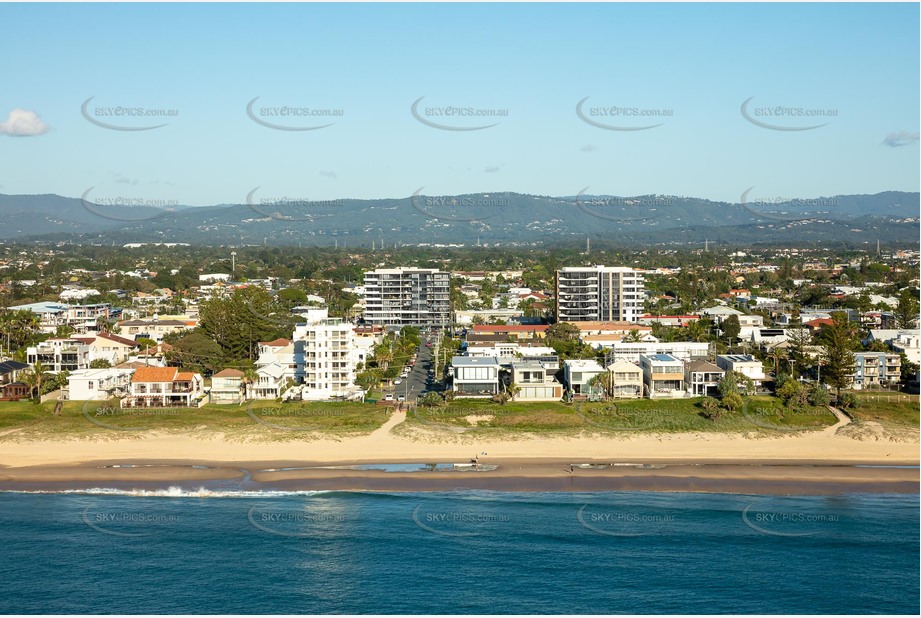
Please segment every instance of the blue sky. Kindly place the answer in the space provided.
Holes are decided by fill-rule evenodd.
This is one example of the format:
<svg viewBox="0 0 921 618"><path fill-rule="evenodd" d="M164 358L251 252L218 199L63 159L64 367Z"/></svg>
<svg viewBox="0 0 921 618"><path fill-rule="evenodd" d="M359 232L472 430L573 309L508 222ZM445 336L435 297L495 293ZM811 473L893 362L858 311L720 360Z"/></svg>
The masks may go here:
<svg viewBox="0 0 921 618"><path fill-rule="evenodd" d="M598 194L635 195L658 193L734 201L753 185L752 199L919 190L919 8L917 4L528 4L30 5L0 4L5 62L0 97L0 194L54 193L77 197L92 187L94 195L166 200L193 205L242 202L256 186L260 198L330 199L407 197L420 188L433 195L504 191L550 195ZM96 108L119 107L178 110L178 115L164 119L105 117ZM259 110L281 106L342 111L337 117L270 117ZM434 117L431 108L450 107L508 111L507 116L482 118ZM246 114L246 105L256 96L255 117L290 126L333 125L312 131L277 130L260 125ZM418 116L454 128L499 123L477 131L448 131L430 126L411 115L411 105L422 96ZM88 113L94 120L125 127L169 124L145 132L102 128L84 118L80 108L89 97ZM610 130L593 126L576 115L576 104L587 97L582 115L622 129L662 123L647 130ZM597 114L609 107L649 109L656 117ZM834 113L818 119L781 110L774 116L763 115L778 106ZM749 97L748 116L779 128L822 127L801 131L764 128L744 118L739 107Z"/></svg>

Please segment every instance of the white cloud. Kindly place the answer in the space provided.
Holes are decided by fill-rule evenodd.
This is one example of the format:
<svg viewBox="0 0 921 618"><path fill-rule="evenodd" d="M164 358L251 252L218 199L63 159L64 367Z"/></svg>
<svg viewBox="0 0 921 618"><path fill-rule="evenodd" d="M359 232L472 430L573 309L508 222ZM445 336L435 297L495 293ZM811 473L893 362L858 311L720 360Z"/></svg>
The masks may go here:
<svg viewBox="0 0 921 618"><path fill-rule="evenodd" d="M889 133L883 141L883 144L892 147L900 147L913 144L919 142L919 133L903 130L897 133Z"/></svg>
<svg viewBox="0 0 921 618"><path fill-rule="evenodd" d="M0 134L4 134L16 137L36 136L46 133L49 129L48 125L33 111L15 108L9 114L6 120L0 123Z"/></svg>
<svg viewBox="0 0 921 618"><path fill-rule="evenodd" d="M321 171L320 170L319 175L329 178L334 179L338 178L336 172L332 171Z"/></svg>

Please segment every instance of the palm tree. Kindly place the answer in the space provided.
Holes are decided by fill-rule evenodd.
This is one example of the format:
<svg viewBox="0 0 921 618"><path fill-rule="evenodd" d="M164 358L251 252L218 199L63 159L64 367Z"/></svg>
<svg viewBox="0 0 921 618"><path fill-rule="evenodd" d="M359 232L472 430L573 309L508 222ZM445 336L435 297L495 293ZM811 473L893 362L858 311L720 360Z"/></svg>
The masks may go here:
<svg viewBox="0 0 921 618"><path fill-rule="evenodd" d="M385 341L375 347L373 356L382 370L386 371L390 363L393 359L393 351L390 342Z"/></svg>
<svg viewBox="0 0 921 618"><path fill-rule="evenodd" d="M45 366L38 360L32 367L21 374L20 378L30 389L30 397L34 396L33 394L37 391L39 398L41 395L41 387L44 380L50 375Z"/></svg>
<svg viewBox="0 0 921 618"><path fill-rule="evenodd" d="M251 368L244 369L242 382L244 386L244 398L248 400L251 396L252 390L252 385L258 381L258 374L255 369Z"/></svg>
<svg viewBox="0 0 921 618"><path fill-rule="evenodd" d="M511 400L514 400L516 396L520 393L521 387L514 383L515 382L511 382L506 386L506 390Z"/></svg>
<svg viewBox="0 0 921 618"><path fill-rule="evenodd" d="M622 341L629 343L636 343L641 342L642 336L639 329L632 329L623 337Z"/></svg>

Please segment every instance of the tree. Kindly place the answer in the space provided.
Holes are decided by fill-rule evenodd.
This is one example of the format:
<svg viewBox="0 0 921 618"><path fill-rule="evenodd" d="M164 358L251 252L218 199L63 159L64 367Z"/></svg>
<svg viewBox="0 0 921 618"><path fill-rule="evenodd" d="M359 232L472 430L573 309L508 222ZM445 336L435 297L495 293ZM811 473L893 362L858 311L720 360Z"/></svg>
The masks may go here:
<svg viewBox="0 0 921 618"><path fill-rule="evenodd" d="M785 406L795 408L799 408L805 405L807 398L807 393L800 383L792 379L787 379L781 386L777 388L776 395L781 398Z"/></svg>
<svg viewBox="0 0 921 618"><path fill-rule="evenodd" d="M514 400L516 396L520 393L521 389L516 383L510 382L506 387L506 391L509 396L511 400Z"/></svg>
<svg viewBox="0 0 921 618"><path fill-rule="evenodd" d="M96 359L91 361L89 367L93 369L102 368L109 368L112 366L110 361L106 359Z"/></svg>
<svg viewBox="0 0 921 618"><path fill-rule="evenodd" d="M812 335L808 329L804 328L800 325L795 325L786 331L788 344L789 358L792 372L794 377L798 377L804 369L810 366L811 359L806 348L812 344Z"/></svg>
<svg viewBox="0 0 921 618"><path fill-rule="evenodd" d="M221 346L201 332L193 332L176 340L172 343L173 348L166 355L168 362L177 364L182 367L209 373L213 373L224 365L224 355Z"/></svg>
<svg viewBox="0 0 921 618"><path fill-rule="evenodd" d="M40 394L42 385L45 380L51 376L44 364L38 361L31 366L32 367L24 371L20 376L21 381L29 387L30 391L30 397L34 397L36 392Z"/></svg>
<svg viewBox="0 0 921 618"><path fill-rule="evenodd" d="M733 411L741 408L744 403L742 396L738 393L730 393L723 397L720 404L726 409L730 411Z"/></svg>
<svg viewBox="0 0 921 618"><path fill-rule="evenodd" d="M854 351L858 346L856 325L848 320L846 312L834 312L831 314L833 322L822 326L817 336L818 340L824 347L824 361L821 376L824 382L835 388L837 397L841 397L841 390L850 386L854 372L855 362Z"/></svg>
<svg viewBox="0 0 921 618"><path fill-rule="evenodd" d="M549 343L553 341L568 342L577 341L581 335L581 331L576 325L569 322L558 322L548 327L546 334L546 339Z"/></svg>
<svg viewBox="0 0 921 618"><path fill-rule="evenodd" d="M917 293L913 290L909 288L905 288L900 292L897 305L893 312L897 328L904 329L911 329L916 327L919 311L919 302Z"/></svg>
<svg viewBox="0 0 921 618"><path fill-rule="evenodd" d="M734 371L727 371L720 380L718 384L718 391L721 397L724 397L730 394L738 394L738 383L734 376Z"/></svg>
<svg viewBox="0 0 921 618"><path fill-rule="evenodd" d="M631 329L622 339L623 342L632 343L639 343L642 339L642 335L639 329Z"/></svg>
<svg viewBox="0 0 921 618"><path fill-rule="evenodd" d="M737 315L731 315L723 320L721 327L724 335L730 344L734 338L738 337L741 331L741 327L739 319Z"/></svg>
<svg viewBox="0 0 921 618"><path fill-rule="evenodd" d="M135 341L139 345L142 352L157 346L156 341L152 339L144 337L145 338L140 338Z"/></svg>

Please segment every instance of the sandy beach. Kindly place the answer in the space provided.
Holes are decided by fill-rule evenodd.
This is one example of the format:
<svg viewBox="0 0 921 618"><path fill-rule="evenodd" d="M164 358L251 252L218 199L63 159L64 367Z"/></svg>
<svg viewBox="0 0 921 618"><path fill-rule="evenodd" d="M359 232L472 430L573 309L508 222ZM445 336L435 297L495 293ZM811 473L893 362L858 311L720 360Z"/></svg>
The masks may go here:
<svg viewBox="0 0 921 618"><path fill-rule="evenodd" d="M7 439L0 443L0 489L107 487L197 487L204 483L244 480L254 487L398 491L435 490L462 488L532 491L650 490L655 491L724 491L738 493L832 493L850 491L918 493L919 440L857 439L840 430L845 422L818 432L775 436L708 433L595 435L572 437L536 437L494 438L481 433L455 434L427 431L402 431L405 415L396 412L382 427L368 435L344 439L295 439L276 441L148 432L135 437L112 435L107 439L23 440ZM478 456L481 470L400 472L347 468L362 464L409 463L467 463ZM601 464L579 468L579 464Z"/></svg>

